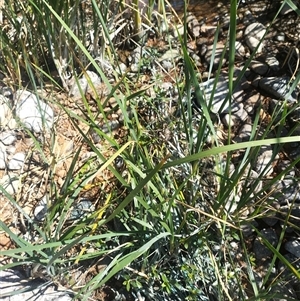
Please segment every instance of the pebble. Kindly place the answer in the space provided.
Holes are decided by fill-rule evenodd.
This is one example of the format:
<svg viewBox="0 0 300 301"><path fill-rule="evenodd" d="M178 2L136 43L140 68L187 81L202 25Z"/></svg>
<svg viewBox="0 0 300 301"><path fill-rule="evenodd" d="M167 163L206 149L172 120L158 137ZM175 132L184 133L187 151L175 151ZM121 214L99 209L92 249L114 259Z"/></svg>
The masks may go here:
<svg viewBox="0 0 300 301"><path fill-rule="evenodd" d="M267 93L271 94L274 98L279 99L284 99L286 98L289 91L290 78L286 77L266 77L259 79L258 84L259 88L263 90ZM291 102L297 102L298 97L297 93L298 95L299 92L295 90L288 96L287 100Z"/></svg>
<svg viewBox="0 0 300 301"><path fill-rule="evenodd" d="M286 283L290 283L292 285L299 285L299 278L295 275L287 268L285 264L280 261L279 260L278 267L278 268L281 278L285 280ZM297 270L299 270L300 268L300 262L298 258L292 254L290 253L288 253L284 255L285 259Z"/></svg>
<svg viewBox="0 0 300 301"><path fill-rule="evenodd" d="M278 211L280 207L280 204L273 198L270 197L268 198L269 208L273 208L271 209L267 209L266 213L265 215L267 216L262 217L262 219L265 223L271 227L278 223L279 217ZM273 201L271 204L271 200L273 199Z"/></svg>
<svg viewBox="0 0 300 301"><path fill-rule="evenodd" d="M248 114L244 109L244 107L243 103L234 103L231 107L231 112L229 113L227 113L229 110L229 108L228 108L222 112L227 114L225 114L222 118L222 121L224 125L228 128L229 126L233 127L234 126L239 122L247 120Z"/></svg>
<svg viewBox="0 0 300 301"><path fill-rule="evenodd" d="M11 170L18 170L22 168L24 164L25 160L25 154L21 152L18 152L17 154L16 152L10 160L8 164L8 169Z"/></svg>
<svg viewBox="0 0 300 301"><path fill-rule="evenodd" d="M244 123L240 129L238 134L237 137L235 137L234 141L236 142L240 142L249 141L253 128L252 124L246 123Z"/></svg>
<svg viewBox="0 0 300 301"><path fill-rule="evenodd" d="M299 228L300 226L300 207L299 203L292 203L285 205L281 205L279 211L282 216L282 219L285 220L287 215L289 216L289 223L291 232L295 230L294 228L296 227Z"/></svg>
<svg viewBox="0 0 300 301"><path fill-rule="evenodd" d="M249 96L245 95L244 106L245 111L251 116L252 115L255 113L255 109L257 104L260 99L260 94L258 93L251 96Z"/></svg>
<svg viewBox="0 0 300 301"><path fill-rule="evenodd" d="M1 295L4 297L1 297L1 301L12 301L29 300L50 301L54 301L58 300L63 301L71 301L72 299L67 292L60 291L56 291L55 285L47 286L48 287L42 286L44 281L37 282L40 280L30 281L23 276L19 271L10 269L8 269L0 272L0 279ZM19 290L22 291L18 294L14 293ZM10 296L4 296L4 294L10 294ZM39 284L41 287L36 286Z"/></svg>
<svg viewBox="0 0 300 301"><path fill-rule="evenodd" d="M269 69L269 66L265 63L258 61L253 60L253 62L252 60L249 66L250 69L257 74L262 75L266 75Z"/></svg>
<svg viewBox="0 0 300 301"><path fill-rule="evenodd" d="M228 81L225 77L221 76L220 76L217 83L215 92L214 93L212 102L210 110L214 113L220 113L228 109L230 103L228 99L224 104L225 99L228 94ZM213 78L199 84L199 85L204 97L207 104L210 102L210 98L213 93L214 85L216 79ZM223 106L221 112L219 112L222 106Z"/></svg>
<svg viewBox="0 0 300 301"><path fill-rule="evenodd" d="M73 208L69 217L68 220L76 220L82 218L86 213L90 213L94 210L92 202L86 199L81 199Z"/></svg>
<svg viewBox="0 0 300 301"><path fill-rule="evenodd" d="M280 12L281 15L285 15L290 13L294 11L293 10L289 4L285 2ZM292 3L297 6L296 3L296 1L295 0L291 0L291 4Z"/></svg>
<svg viewBox="0 0 300 301"><path fill-rule="evenodd" d="M47 196L45 195L38 203L34 210L33 215L34 213L34 218L38 221L42 221L45 217L46 214L48 210L47 201Z"/></svg>
<svg viewBox="0 0 300 301"><path fill-rule="evenodd" d="M288 202L294 203L295 202L299 202L300 200L300 185L297 180L293 177L285 177L285 178L272 185L272 191L274 191L274 197L276 194L277 201L282 205L286 204Z"/></svg>
<svg viewBox="0 0 300 301"><path fill-rule="evenodd" d="M245 39L247 46L251 49L249 50L254 51L258 45L258 47L256 53L261 53L263 49L264 45L263 41L259 46L259 44L263 38L266 32L266 29L264 25L260 23L256 22L255 22L251 24L246 27L244 35L245 35Z"/></svg>
<svg viewBox="0 0 300 301"><path fill-rule="evenodd" d="M253 220L252 219L251 223L247 223L243 224L240 225L241 229L242 232L244 237L249 237L255 232L253 227L258 227L258 225L257 221Z"/></svg>
<svg viewBox="0 0 300 301"><path fill-rule="evenodd" d="M288 282L284 281L279 281L281 282L275 281L277 282L273 284L275 285L272 285L268 294L273 296L277 298L275 298L269 299L272 301L279 301L296 300L298 299L295 291L291 285Z"/></svg>
<svg viewBox="0 0 300 301"><path fill-rule="evenodd" d="M209 64L210 66L211 62L211 59L213 59L212 64L213 62L213 68L217 69L220 63L223 65L225 64L227 60L227 57L226 52L221 62L222 55L224 48L225 47L223 43L219 42L216 45L215 53L213 55L213 45L209 45L205 54L205 59L208 65Z"/></svg>
<svg viewBox="0 0 300 301"><path fill-rule="evenodd" d="M294 255L298 258L300 258L300 240L298 239L292 239L294 240L290 240L285 243L285 249L289 252Z"/></svg>
<svg viewBox="0 0 300 301"><path fill-rule="evenodd" d="M274 72L278 72L280 69L280 64L276 57L272 55L267 55L267 57L265 59L266 64L269 66L270 70Z"/></svg>
<svg viewBox="0 0 300 301"><path fill-rule="evenodd" d="M241 109L237 111L230 114L226 114L222 117L222 121L224 125L228 128L229 126L232 127L236 125L238 123L247 119L248 115L248 114L242 107Z"/></svg>
<svg viewBox="0 0 300 301"><path fill-rule="evenodd" d="M0 169L5 169L6 167L6 162L7 156L6 151L3 146L2 147L0 143Z"/></svg>
<svg viewBox="0 0 300 301"><path fill-rule="evenodd" d="M11 173L4 175L0 180L0 184L5 190L8 194L12 195L18 192L19 184L20 184L19 175Z"/></svg>
<svg viewBox="0 0 300 301"><path fill-rule="evenodd" d="M281 32L276 35L276 40L280 42L284 42L285 40L285 34Z"/></svg>
<svg viewBox="0 0 300 301"><path fill-rule="evenodd" d="M72 78L70 82L71 82L71 87L69 93L70 96L76 97L80 97L87 92L90 87L92 91L94 87L99 86L101 83L101 79L95 72L87 70L89 71L86 71L86 75L84 75L79 79L78 80L78 84L75 79L76 78Z"/></svg>
<svg viewBox="0 0 300 301"><path fill-rule="evenodd" d="M273 167L272 164L276 158L273 155L273 150L271 146L262 146L260 149L260 153L256 160L255 169L260 176L262 177L266 176L271 175L273 171Z"/></svg>
<svg viewBox="0 0 300 301"><path fill-rule="evenodd" d="M201 30L200 24L194 14L190 13L188 13L188 15L186 19L187 25L189 32L193 38L198 38L200 35L200 28Z"/></svg>
<svg viewBox="0 0 300 301"><path fill-rule="evenodd" d="M263 244L263 239L259 237L256 237L254 241L253 246L253 250L255 254L256 259L260 261L268 258L272 256L272 252L268 247ZM270 228L266 228L261 230L261 236L266 240L274 247L276 248L278 241L278 237L274 229Z"/></svg>
<svg viewBox="0 0 300 301"><path fill-rule="evenodd" d="M173 31L173 35L175 39L178 39L179 36L183 36L184 34L184 26L182 24L178 24L174 29Z"/></svg>
<svg viewBox="0 0 300 301"><path fill-rule="evenodd" d="M168 50L159 58L159 62L162 62L166 60L169 60L170 62L175 61L179 58L180 58L180 53L178 49L174 48Z"/></svg>
<svg viewBox="0 0 300 301"><path fill-rule="evenodd" d="M237 57L242 59L246 56L246 52L245 48L241 42L237 41L235 43L236 55Z"/></svg>
<svg viewBox="0 0 300 301"><path fill-rule="evenodd" d="M52 128L54 121L54 113L51 107L45 103L40 99L39 99L32 93L28 91L24 90L17 90L16 93L16 115L24 125L26 127L30 130L34 131L36 133L41 133L45 127L47 131Z"/></svg>
<svg viewBox="0 0 300 301"><path fill-rule="evenodd" d="M13 144L17 139L13 132L11 131L5 131L0 133L0 140L4 145L8 146Z"/></svg>

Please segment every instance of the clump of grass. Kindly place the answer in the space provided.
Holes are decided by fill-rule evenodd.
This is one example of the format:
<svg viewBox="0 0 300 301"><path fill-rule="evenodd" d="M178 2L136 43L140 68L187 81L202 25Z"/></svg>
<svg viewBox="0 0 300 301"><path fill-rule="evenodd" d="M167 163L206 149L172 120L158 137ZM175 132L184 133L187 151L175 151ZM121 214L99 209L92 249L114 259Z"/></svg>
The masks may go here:
<svg viewBox="0 0 300 301"><path fill-rule="evenodd" d="M88 28L81 2L71 1L70 5L60 1L29 1L29 6L25 8L22 2L15 3L22 13L22 22L17 21L16 8L9 2L5 14L18 35L26 33L26 41L13 46L6 31L2 32L1 41L5 46L2 54L14 82L21 85L22 80L20 69L27 73L33 87L42 86L45 75L51 79L50 71L35 59L51 54L64 86L67 90L67 66L73 70L85 71L86 65L91 64L111 91L104 103L113 95L122 111L129 135L123 144L100 129L96 123L96 117L86 101L87 112L83 117L65 109L70 121L79 134L81 142L72 155L72 161L63 184L59 187L54 177L49 177L48 211L44 221L38 222L25 212L16 199L0 187L2 192L23 218L26 232L32 232L32 239L15 235L8 225L0 221L0 226L12 239L16 245L15 249L3 251L2 255L10 257L12 262L1 267L1 270L25 265L41 271L38 275L50 282L63 284L71 290L75 299L87 300L112 279L119 279L127 290L135 294L142 294L149 300L252 300L268 299L267 293L271 287L270 274L277 258L298 275L280 252L285 228L275 249L262 237L262 239L274 255L261 287L257 284L253 270L254 263L245 243L241 227L249 224L266 210L269 187L287 171L283 172L258 191L255 186L262 179L252 180L249 171L262 146L274 144L277 154L284 143L299 141L299 136L280 137L280 130L274 138L267 138L273 128L285 122L287 111L268 125L263 136L256 139L256 128L260 123L258 116L254 121L253 131L248 142L232 144L228 137L227 145L222 145L217 135L215 122L212 118L209 102L200 90L194 65L188 54L187 46L188 36L186 25L184 35L180 40L184 65L184 79L178 75L176 85L179 91L179 104L184 112L181 116L170 116L168 122L173 131L172 139L166 141L157 136L155 124L145 124L138 109L137 100L148 100L144 90L136 87L124 76L114 73L117 83L113 86L85 45ZM102 33L94 27L94 39L105 41L99 50L103 60L109 58L112 64L116 62L117 52L112 41L109 26L117 17L116 11L109 10L109 3L92 1L92 24L101 23ZM114 175L116 183L110 192L100 191L94 212L89 212L74 221L68 220L74 205L85 188L94 185L93 181L103 170L108 170ZM237 83L233 78L235 51L236 14L237 2L233 1L231 7L230 33L228 38L229 50L229 100ZM79 121L94 131L115 150L107 158L86 132L77 125ZM88 278L82 273L83 284L77 286L78 279L72 278L76 268L89 270L99 262L104 263L102 269ZM196 134L193 125L193 93L201 105L202 113ZM244 254L242 259L247 269L243 269L236 260L232 242L240 244ZM95 155L79 166L82 148L88 146ZM234 151L246 150L232 173L231 167ZM55 164L40 145L50 174ZM140 17L135 9L137 33L141 30ZM123 162L123 172L113 164L121 158ZM238 204L233 204L240 189L243 193ZM125 105L128 101L133 106L130 116ZM105 114L101 102L97 102L98 110ZM222 65L214 76L217 83ZM248 281L250 285L250 295L244 287ZM242 181L253 185L241 187ZM241 213L247 210L251 213L245 217ZM245 65L244 73L251 60L251 56ZM27 21L35 15L32 25ZM22 60L17 60L21 52L24 56ZM187 7L185 3L184 18L187 14ZM295 160L290 167L296 165L299 160ZM208 135L214 138L208 143ZM254 210L250 210L253 204L257 205ZM9 53L9 46L14 50Z"/></svg>

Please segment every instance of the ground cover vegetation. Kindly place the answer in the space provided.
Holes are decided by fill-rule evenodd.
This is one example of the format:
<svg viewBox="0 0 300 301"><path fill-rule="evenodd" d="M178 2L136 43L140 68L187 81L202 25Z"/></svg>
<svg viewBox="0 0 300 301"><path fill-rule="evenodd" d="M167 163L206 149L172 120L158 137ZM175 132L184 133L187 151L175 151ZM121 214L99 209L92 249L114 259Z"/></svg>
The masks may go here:
<svg viewBox="0 0 300 301"><path fill-rule="evenodd" d="M262 172L256 179L250 171L264 146L272 146L273 157L264 165L264 170L271 169L276 157L285 153L284 146L300 141L296 126L283 136L283 129L289 116L299 105L290 107L284 98L266 119L260 115L263 103L257 107L248 141L233 142L230 122L227 128L221 127L219 114L212 112L213 99L224 68L228 74L228 92L223 102L231 104L232 95L256 54L257 47L246 60L239 75L235 75L237 18L239 3L231 1L229 26L222 58L228 55L228 63L214 66L220 27L216 26L208 75L216 83L210 95L205 95L198 85L202 82L201 71L190 55L189 48L192 40L188 25L188 3L183 2L180 19L170 3L162 1L158 2L93 0L89 2L76 0L63 1L45 0L14 1L6 0L2 9L1 56L2 83L14 90L23 87L33 92L55 109L56 116L53 128L37 135L19 123L19 130L32 141L31 153L39 158L34 168L40 183L31 184L30 168L20 178L22 186L17 194L8 193L4 187L0 187L2 197L11 205L13 217L0 221L0 230L12 239L9 248L1 251L3 261L0 270L12 268L24 271L32 278L42 280L36 285L42 289L52 284L62 288L75 300L162 300L278 300L284 294L276 288L300 277L298 267L287 260L282 252L287 228L299 234L299 226L293 221L291 211L279 216L272 204L275 195L274 184L299 165L299 157L293 158L286 168L271 177ZM268 265L259 281L255 269L258 265L253 254L251 238L244 233L247 228L270 252ZM280 220L279 241L273 246L261 232L260 223L263 217L272 217ZM71 152L59 155L61 131L71 128L75 133ZM46 198L46 213L39 219L32 213L42 197L35 197L39 193ZM168 72L160 58L175 48L180 49L180 56L171 56ZM297 66L293 71L289 94L295 90L299 82L300 74ZM274 15L275 21L284 4L290 7L300 16L294 2L285 0ZM113 114L122 115L121 126L114 129L111 122ZM102 90L95 84L87 71L93 71L100 77ZM274 276L273 272L280 261L287 273ZM86 77L91 92L87 93L80 85L82 76ZM76 102L69 97L74 86L80 86ZM124 67L129 61L136 66L136 72ZM77 206L83 200L88 200L88 208ZM113 98L115 105L111 110L105 110ZM175 43L170 31L178 33ZM29 202L32 206L30 211L24 209ZM58 173L62 168L65 172L61 177ZM35 195L24 190L27 186Z"/></svg>

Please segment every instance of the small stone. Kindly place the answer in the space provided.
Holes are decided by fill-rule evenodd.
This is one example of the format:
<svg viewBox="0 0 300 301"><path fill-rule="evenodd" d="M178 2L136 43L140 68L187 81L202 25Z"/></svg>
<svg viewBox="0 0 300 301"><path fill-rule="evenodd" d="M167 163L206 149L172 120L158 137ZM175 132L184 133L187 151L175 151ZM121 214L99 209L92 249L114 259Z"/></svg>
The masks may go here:
<svg viewBox="0 0 300 301"><path fill-rule="evenodd" d="M267 209L267 211L262 218L262 219L265 223L271 227L273 227L279 220L279 216L278 211L280 207L280 204L274 198L274 200L269 206L273 208L271 209ZM272 198L269 198L268 203L269 203Z"/></svg>
<svg viewBox="0 0 300 301"><path fill-rule="evenodd" d="M298 202L300 201L300 186L297 180L293 177L286 177L282 180L278 181L272 185L271 189L273 192L273 196L276 197L277 201L282 205L286 204L287 202L291 203ZM283 208L283 206L281 206L281 211Z"/></svg>
<svg viewBox="0 0 300 301"><path fill-rule="evenodd" d="M251 223L244 224L240 224L242 225L240 226L244 237L248 237L255 233L253 226L255 227L259 226L258 225L257 221L253 220L252 219Z"/></svg>
<svg viewBox="0 0 300 301"><path fill-rule="evenodd" d="M241 126L243 127L241 127L237 137L234 138L235 142L240 142L249 141L250 137L252 133L253 128L252 124L246 123Z"/></svg>
<svg viewBox="0 0 300 301"><path fill-rule="evenodd" d="M44 281L37 278L35 281L28 281L28 279L18 271L15 269L7 269L0 272L0 279L1 295L4 297L1 297L1 301L13 301L28 300L51 301L59 300L62 301L71 301L72 299L68 292L60 291L56 290L56 285L48 285L45 287L43 287ZM15 292L18 291L18 294Z"/></svg>
<svg viewBox="0 0 300 301"><path fill-rule="evenodd" d="M264 36L266 32L266 29L264 25L260 23L256 22L255 22L251 24L245 29L245 40L247 44L251 51L254 51L258 45L260 46L257 49L256 53L261 53L264 46L263 41L260 45L258 44L260 43Z"/></svg>
<svg viewBox="0 0 300 301"><path fill-rule="evenodd" d="M299 278L295 274L291 272L289 268L287 268L286 264L281 261L279 261L278 263L278 267L279 275L281 276L280 278L285 280L285 283L288 283L292 285L299 285ZM288 253L284 255L285 259L293 266L295 270L299 270L300 268L300 263L299 258L290 253Z"/></svg>
<svg viewBox="0 0 300 301"><path fill-rule="evenodd" d="M28 91L24 90L17 90L16 93L16 114L20 120L28 129L33 131L36 133L40 133L44 129L48 130L53 127L54 119L54 113L51 107L45 103L40 99L39 99L32 93Z"/></svg>
<svg viewBox="0 0 300 301"><path fill-rule="evenodd" d="M180 57L180 53L179 50L173 48L168 50L159 58L159 62L162 62L166 60L172 61L176 60L175 61Z"/></svg>
<svg viewBox="0 0 300 301"><path fill-rule="evenodd" d="M261 229L261 236L264 238L258 237L254 240L253 246L253 250L255 254L257 260L261 261L271 257L273 253L272 252L263 242L263 239L267 240L275 249L278 243L278 237L275 231L271 228Z"/></svg>
<svg viewBox="0 0 300 301"><path fill-rule="evenodd" d="M168 60L163 60L161 64L163 68L167 71L169 71L173 68L173 64L172 62Z"/></svg>
<svg viewBox="0 0 300 301"><path fill-rule="evenodd" d="M259 174L261 177L270 175L273 171L273 167L272 164L274 161L275 157L273 157L273 151L271 147L269 146L262 146L260 150L260 154L257 159L256 166L255 164L255 169Z"/></svg>
<svg viewBox="0 0 300 301"><path fill-rule="evenodd" d="M21 152L17 153L10 159L10 160L8 164L8 169L11 170L18 170L22 168L24 164L25 160L25 154Z"/></svg>
<svg viewBox="0 0 300 301"><path fill-rule="evenodd" d="M280 70L280 64L276 57L275 57L272 55L267 55L266 59L265 60L266 64L268 64L268 65L272 71L277 72Z"/></svg>
<svg viewBox="0 0 300 301"><path fill-rule="evenodd" d="M93 87L95 87L101 84L101 80L99 76L94 72L90 71L86 71L86 75L85 73L80 79L79 78L77 83L74 78L70 80L71 84L71 89L70 87L69 95L75 97L80 97L86 93L89 89L93 90Z"/></svg>
<svg viewBox="0 0 300 301"><path fill-rule="evenodd" d="M187 25L189 32L193 38L196 38L200 36L200 24L194 14L190 13L188 13L188 15L186 19Z"/></svg>
<svg viewBox="0 0 300 301"><path fill-rule="evenodd" d="M203 37L212 37L215 33L217 29L217 26L213 26L205 25L201 27L201 33Z"/></svg>
<svg viewBox="0 0 300 301"><path fill-rule="evenodd" d="M177 38L180 36L183 36L184 34L184 26L181 24L179 24L174 28L173 35L176 39Z"/></svg>
<svg viewBox="0 0 300 301"><path fill-rule="evenodd" d="M224 48L225 47L224 44L219 42L219 43L216 44L215 52L213 54L213 49L214 45L209 45L207 49L207 51L205 55L205 59L207 63L207 64L211 64L211 59L213 59L212 63L214 68L218 68L219 64L221 63L222 65L226 63L227 57L226 52L223 59L221 60Z"/></svg>
<svg viewBox="0 0 300 301"><path fill-rule="evenodd" d="M203 82L199 84L203 97L207 104L210 102L210 97L214 94L210 109L213 113L221 113L227 110L230 104L229 100L228 99L225 103L226 96L228 95L228 79L222 76L221 75L218 79L214 92L214 84L216 80L216 79L213 78L207 81ZM223 107L221 112L218 112L222 109L220 108Z"/></svg>
<svg viewBox="0 0 300 301"><path fill-rule="evenodd" d="M282 32L281 32L277 34L275 38L276 38L276 40L280 42L284 42L285 40L285 34Z"/></svg>
<svg viewBox="0 0 300 301"><path fill-rule="evenodd" d="M272 95L274 98L279 99L285 99L287 96L289 92L290 86L292 83L288 77L265 77L260 79L259 78L258 84L259 88ZM297 102L299 92L295 90L288 96L287 100L291 102Z"/></svg>
<svg viewBox="0 0 300 301"><path fill-rule="evenodd" d="M266 64L259 61L257 61L253 60L252 62L251 60L250 66L249 64L250 69L256 73L256 74L263 75L267 74L268 70L269 70L269 66Z"/></svg>
<svg viewBox="0 0 300 301"><path fill-rule="evenodd" d="M119 63L119 68L121 72L121 74L125 73L127 71L127 67L126 64L125 64L122 62Z"/></svg>
<svg viewBox="0 0 300 301"><path fill-rule="evenodd" d="M19 185L20 183L19 176L15 174L6 174L0 180L0 184L3 188L8 194L12 195L18 192Z"/></svg>
<svg viewBox="0 0 300 301"><path fill-rule="evenodd" d="M71 212L70 216L69 216L68 220L76 220L81 218L87 214L87 213L91 213L93 210L93 206L92 202L86 199L82 199L79 203L75 205Z"/></svg>
<svg viewBox="0 0 300 301"><path fill-rule="evenodd" d="M295 240L290 240L285 243L285 249L289 252L294 255L298 258L300 258L300 240L298 239L293 239Z"/></svg>
<svg viewBox="0 0 300 301"><path fill-rule="evenodd" d="M47 196L45 195L38 203L34 210L33 215L34 213L34 218L38 221L43 221L47 213L48 209L47 200Z"/></svg>
<svg viewBox="0 0 300 301"><path fill-rule="evenodd" d="M0 133L0 140L4 145L8 146L13 144L17 139L13 132L9 131L5 131L5 132Z"/></svg>
<svg viewBox="0 0 300 301"><path fill-rule="evenodd" d="M281 15L285 15L290 13L293 12L293 8L287 3L285 2L280 12ZM295 2L295 1L292 0L291 2L296 6L297 6Z"/></svg>
<svg viewBox="0 0 300 301"><path fill-rule="evenodd" d="M237 57L244 58L246 56L246 52L245 48L241 42L237 41L236 40L235 45L236 53Z"/></svg>
<svg viewBox="0 0 300 301"><path fill-rule="evenodd" d="M1 144L0 147L0 169L5 169L6 167L6 161L7 155L5 149L1 147Z"/></svg>
<svg viewBox="0 0 300 301"><path fill-rule="evenodd" d="M10 123L11 119L13 119L12 111L9 105L9 99L8 99L2 95L0 95L0 125L1 127L5 127L6 125Z"/></svg>
<svg viewBox="0 0 300 301"><path fill-rule="evenodd" d="M242 108L242 109L233 113L229 114L225 114L222 119L223 124L228 128L229 126L232 127L236 125L239 122L246 120L248 116L247 112Z"/></svg>
<svg viewBox="0 0 300 301"><path fill-rule="evenodd" d="M272 285L270 290L269 294L273 296L273 298L268 300L272 301L281 301L292 300L296 300L298 299L295 291L291 285L288 282L284 281L280 281L282 282L277 282Z"/></svg>
<svg viewBox="0 0 300 301"><path fill-rule="evenodd" d="M249 10L246 10L244 14L243 22L245 26L249 25L249 24L254 22L254 20L255 20L253 16Z"/></svg>

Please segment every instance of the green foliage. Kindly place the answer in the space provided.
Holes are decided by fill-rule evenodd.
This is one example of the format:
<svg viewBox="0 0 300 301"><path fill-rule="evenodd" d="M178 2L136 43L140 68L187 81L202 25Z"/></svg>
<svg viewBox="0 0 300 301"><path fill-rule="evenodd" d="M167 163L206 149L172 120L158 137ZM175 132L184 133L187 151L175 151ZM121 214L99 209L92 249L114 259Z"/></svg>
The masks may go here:
<svg viewBox="0 0 300 301"><path fill-rule="evenodd" d="M244 186L241 200L234 210L234 201L241 182L251 181L250 173L245 173L257 157L262 145L276 145L277 154L284 143L300 142L299 136L282 137L278 134L272 138L267 138L269 133L276 127L280 129L289 113L286 108L280 116L274 109L274 115L264 134L257 140L254 129L248 142L220 145L209 102L199 89L197 71L188 53L186 21L184 37L179 37L185 74L176 78L176 86L179 91L179 107L188 113L169 120L170 129L183 133L177 146L167 144L156 132L157 122L145 124L140 116L137 103L141 100L160 113L155 101L145 93L147 89L133 86L139 82L117 72L118 66L114 67L115 84L111 84L95 58L99 55L113 65L117 63L117 52L112 34L113 24L120 20L121 3L117 2L115 7L110 7L110 1L92 1L89 24L81 1L60 1L30 0L25 4L21 1L8 1L4 11L13 32L1 31L2 58L6 67L2 72L10 74L15 85L21 85L25 77L29 79L34 90L43 85L46 77L56 85L60 78L63 88L68 89L67 81L69 72L77 77L91 65L111 91L106 101L113 95L122 111L125 125L129 130L129 136L124 144L120 145L118 141L97 128L92 110L87 102L85 118L65 109L74 127L80 133L82 141L95 153L95 157L88 160L81 166L77 166L81 148L74 154L72 163L61 187L51 178L47 215L44 221L38 222L32 219L1 186L0 189L26 221L26 231L36 236L26 239L14 234L4 222L0 221L0 226L15 242L17 248L1 252L12 259L12 263L0 267L0 269L26 265L41 268L46 279L55 283L60 282L71 288L75 299L88 300L95 291L113 279L119 279L128 292L143 293L150 300L218 300L247 299L241 276L243 272L233 256L231 242L238 242L242 244L247 273L246 278L251 284L255 300L262 300L266 293L256 284L252 269L256 264L252 255L248 252L240 226L248 224L264 212L268 204L263 202L268 188L300 161L296 160L283 172L258 191L253 187ZM98 172L108 168L123 189L104 193L104 204L71 223L68 219L75 201ZM237 3L232 1L229 39L229 100L240 78L235 83L233 77L235 54L236 11ZM72 273L78 266L89 267L103 259L109 259L104 268L80 287L76 287L76 282L72 277ZM91 139L78 125L79 121L97 132L99 137L117 150L108 160ZM275 256L263 284L269 284L269 277L276 260L280 260L299 278L299 274L280 252L281 241L276 248L264 241ZM148 49L140 62L138 77L155 65L159 52ZM193 93L202 107L203 115L199 121L196 139L193 124ZM168 103L168 98L160 87L161 77L151 78L159 104ZM134 6L135 34L141 34L142 21L136 0ZM245 150L240 162L233 173L229 173L233 152ZM126 174L119 171L112 163L119 157L124 161ZM241 213L254 202L258 204L245 221ZM51 77L50 59L59 73L59 79ZM94 48L88 48L87 34L93 31ZM124 105L127 100L133 106L130 117ZM169 155L171 146L179 155ZM214 81L219 81L221 64ZM96 108L105 115L102 104ZM214 42L216 45L219 31L217 30ZM251 61L251 56L245 66L243 73ZM208 137L212 137L212 144L207 143ZM188 17L185 4L184 17ZM254 125L259 126L258 116ZM165 17L164 4L161 8ZM158 118L160 125L165 121ZM80 253L84 247L88 251ZM18 19L18 10L22 17ZM46 157L41 147L40 152ZM224 153L227 160L222 160Z"/></svg>

